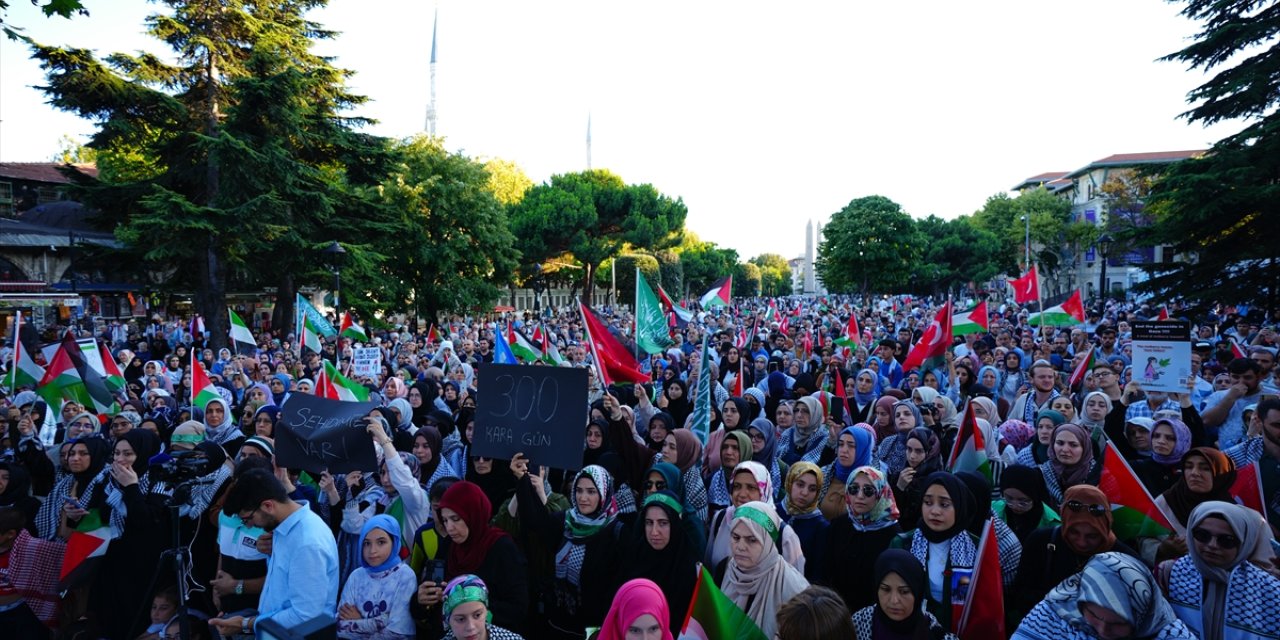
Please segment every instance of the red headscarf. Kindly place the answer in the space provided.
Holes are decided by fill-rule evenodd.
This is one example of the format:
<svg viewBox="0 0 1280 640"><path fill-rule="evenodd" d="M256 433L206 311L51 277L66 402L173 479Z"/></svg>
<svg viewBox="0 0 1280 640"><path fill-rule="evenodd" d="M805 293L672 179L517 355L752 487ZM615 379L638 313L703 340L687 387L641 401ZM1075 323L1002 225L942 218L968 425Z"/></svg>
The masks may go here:
<svg viewBox="0 0 1280 640"><path fill-rule="evenodd" d="M662 590L652 581L642 578L628 581L617 592L600 630L598 640L625 640L628 628L638 618L645 614L652 614L662 628L662 640L672 640L673 636L669 627L669 608Z"/></svg>
<svg viewBox="0 0 1280 640"><path fill-rule="evenodd" d="M508 535L503 530L491 526L489 521L492 510L491 502L480 487L473 482L462 481L454 484L446 490L440 501L440 510L449 509L456 512L469 529L468 538L460 544L451 545L448 558L448 575L453 576L475 573L483 563L491 547L501 538Z"/></svg>

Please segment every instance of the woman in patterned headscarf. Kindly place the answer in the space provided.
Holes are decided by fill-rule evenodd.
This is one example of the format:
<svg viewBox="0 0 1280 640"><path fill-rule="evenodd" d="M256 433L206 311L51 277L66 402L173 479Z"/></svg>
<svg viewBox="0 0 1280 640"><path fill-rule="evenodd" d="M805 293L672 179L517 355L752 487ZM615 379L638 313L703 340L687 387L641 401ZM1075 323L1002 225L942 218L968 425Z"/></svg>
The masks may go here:
<svg viewBox="0 0 1280 640"><path fill-rule="evenodd" d="M524 640L520 635L491 623L492 616L489 610L489 594L487 586L478 576L468 574L460 576L450 581L445 587L443 605L445 629L448 631L442 640L459 640L463 638L471 640Z"/></svg>
<svg viewBox="0 0 1280 640"><path fill-rule="evenodd" d="M826 532L829 522L819 509L820 490L824 483L824 473L815 463L800 461L790 468L784 482L783 498L780 502L778 511L783 523L794 529L799 539L806 561L806 578L814 582L822 569L822 556L826 543Z"/></svg>
<svg viewBox="0 0 1280 640"><path fill-rule="evenodd" d="M886 475L878 467L864 466L854 470L845 488L846 513L833 520L827 532L827 545L824 553L823 580L839 593L852 612L874 603L876 585L872 581L875 558L889 547L893 539L902 531L898 523L898 510Z"/></svg>
<svg viewBox="0 0 1280 640"><path fill-rule="evenodd" d="M610 605L612 592L600 586L613 584L615 569L619 566L623 525L618 519L619 508L615 499L613 480L607 470L597 465L587 466L576 475L573 482L572 508L564 512L550 513L532 484L544 480L528 473L525 466L513 462L512 469L518 478L517 497L520 519L543 540L553 541L556 546L554 575L551 588L543 591L543 596L551 599L543 603L549 627L559 638L581 638L583 628L600 625Z"/></svg>
<svg viewBox="0 0 1280 640"><path fill-rule="evenodd" d="M1049 452L1049 459L1040 466L1049 496L1049 504L1057 510L1062 503L1065 490L1080 484L1097 484L1101 470L1094 456L1089 433L1086 429L1073 423L1063 423L1054 429Z"/></svg>
<svg viewBox="0 0 1280 640"><path fill-rule="evenodd" d="M1122 553L1109 552L1093 556L1080 573L1070 577L1055 588L1025 617L1013 636L1013 640L1081 640L1099 638L1133 638L1167 640L1193 640L1197 637L1178 619L1158 588L1150 571L1138 560Z"/></svg>

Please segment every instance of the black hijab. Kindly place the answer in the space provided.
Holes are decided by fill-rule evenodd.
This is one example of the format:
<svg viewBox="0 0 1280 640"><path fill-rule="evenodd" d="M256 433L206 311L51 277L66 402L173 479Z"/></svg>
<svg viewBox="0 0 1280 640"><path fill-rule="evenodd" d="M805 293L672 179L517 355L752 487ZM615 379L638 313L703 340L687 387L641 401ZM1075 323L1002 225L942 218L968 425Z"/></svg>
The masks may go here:
<svg viewBox="0 0 1280 640"><path fill-rule="evenodd" d="M78 438L71 441L71 446L83 445L87 448L90 458L90 462L87 468L82 472L73 474L77 485L83 490L91 480L99 474L110 459L112 454L111 446L105 438L96 435Z"/></svg>
<svg viewBox="0 0 1280 640"><path fill-rule="evenodd" d="M973 514L966 528L971 533L980 537L983 533L991 514L991 489L988 479L972 471L965 471L954 474L966 485L974 499Z"/></svg>
<svg viewBox="0 0 1280 640"><path fill-rule="evenodd" d="M589 466L597 463L601 455L610 450L609 429L609 424L607 420L598 418L592 420L584 431L584 440L586 432L593 426L597 428L601 431L601 446L595 449L587 448L584 441L583 462L583 466Z"/></svg>
<svg viewBox="0 0 1280 640"><path fill-rule="evenodd" d="M738 424L732 429L746 431L750 423L751 419L750 405L744 398L736 396L731 396L726 402L734 404L738 412ZM723 425L723 411L720 419Z"/></svg>
<svg viewBox="0 0 1280 640"><path fill-rule="evenodd" d="M880 607L878 599L874 606L873 627L872 637L879 639L897 640L902 639L929 638L930 625L924 613L924 606L929 593L927 580L923 565L910 552L900 549L889 549L882 552L877 558L874 565L874 588L879 592L879 586L889 573L897 574L906 584L914 596L914 606L911 615L902 621L896 621L887 616Z"/></svg>
<svg viewBox="0 0 1280 640"><path fill-rule="evenodd" d="M922 516L921 523L919 529L923 536L931 543L940 543L950 539L966 531L973 517L974 511L974 498L972 493L962 480L955 475L944 471L938 471L929 475L923 486L925 492L934 485L941 485L947 492L951 500L955 513L955 520L951 527L941 532L930 529Z"/></svg>
<svg viewBox="0 0 1280 640"><path fill-rule="evenodd" d="M494 460L490 472L486 474L480 474L475 467L475 455L467 458L467 466L464 479L479 486L489 500L493 514L496 514L501 505L514 493L516 486L516 480L508 465L502 464Z"/></svg>
<svg viewBox="0 0 1280 640"><path fill-rule="evenodd" d="M159 453L161 446L159 437L151 431L134 428L122 435L120 439L129 443L135 454L135 458L132 467L139 479L143 478L148 470L150 458Z"/></svg>
<svg viewBox="0 0 1280 640"><path fill-rule="evenodd" d="M697 573L699 555L690 542L682 524L682 514L671 505L681 505L680 499L671 491L663 490L653 495L663 494L667 499L649 497L639 510L638 525L635 527L634 552L625 557L621 571L621 582L641 578L649 579L661 587L670 602L684 602L692 599ZM665 549L655 550L648 541L644 525L645 514L651 507L661 509L670 522L670 537ZM671 607L669 628L675 631L682 626L686 612L681 607Z"/></svg>
<svg viewBox="0 0 1280 640"><path fill-rule="evenodd" d="M435 405L434 401L439 394L439 384L432 380L418 380L410 388L418 390L422 400L420 406L412 409L412 423L420 427L426 424L429 414L435 409Z"/></svg>
<svg viewBox="0 0 1280 640"><path fill-rule="evenodd" d="M1047 493L1043 474L1039 468L1021 465L1006 467L1001 476L1001 490L1015 489L1027 495L1032 500L1032 508L1025 514L1014 513L1006 504L1004 511L1004 520L1021 541L1038 527L1044 515L1044 503Z"/></svg>
<svg viewBox="0 0 1280 640"><path fill-rule="evenodd" d="M432 456L430 461L420 468L419 473L420 480L424 485L429 480L439 467L442 457L441 453L442 443L442 437L439 430L433 426L422 426L417 431L414 436L415 445L417 439L421 438L425 439L428 446L431 450Z"/></svg>
<svg viewBox="0 0 1280 640"><path fill-rule="evenodd" d="M672 386L678 386L682 391L681 397L676 401L667 396L667 406L665 410L670 414L675 421L676 427L684 427L687 419L692 410L692 405L689 398L689 394L688 385L678 378L673 378L666 383L664 390L665 395L666 389Z"/></svg>
<svg viewBox="0 0 1280 640"><path fill-rule="evenodd" d="M435 409L433 409L427 412L427 417L423 424L432 424L438 429L442 438L447 437L453 433L456 429L456 423L451 413Z"/></svg>

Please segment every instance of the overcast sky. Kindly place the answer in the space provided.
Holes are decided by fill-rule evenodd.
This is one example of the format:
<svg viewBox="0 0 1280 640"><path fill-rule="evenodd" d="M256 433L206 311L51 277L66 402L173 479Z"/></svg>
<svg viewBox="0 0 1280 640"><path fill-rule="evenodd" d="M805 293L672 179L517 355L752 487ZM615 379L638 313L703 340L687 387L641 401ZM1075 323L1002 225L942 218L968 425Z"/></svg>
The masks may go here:
<svg viewBox="0 0 1280 640"><path fill-rule="evenodd" d="M1180 120L1185 94L1205 76L1156 58L1181 48L1197 27L1176 14L1181 5L1155 0L1083 0L1069 3L1022 0L883 2L852 0L800 2L497 2L474 0L335 0L312 17L343 35L318 47L354 73L352 89L372 99L358 114L378 119L371 132L401 138L424 129L433 8L439 7L437 86L438 128L450 149L516 161L537 183L559 173L585 169L588 113L592 119L593 167L613 170L629 183L648 182L689 205L688 226L704 239L735 248L744 259L766 251L792 257L803 252L805 220L824 221L854 198L877 193L895 200L913 215L951 218L978 210L986 198L1044 170L1072 170L1110 154L1203 148L1240 128L1235 122L1207 128ZM34 87L44 77L22 46L0 41L0 161L48 161L65 133L83 141L94 124L51 109ZM142 34L142 18L160 7L141 0L84 0L91 17L45 19L27 0L13 0L7 20L43 43L89 48L102 54L143 49L167 53Z"/></svg>

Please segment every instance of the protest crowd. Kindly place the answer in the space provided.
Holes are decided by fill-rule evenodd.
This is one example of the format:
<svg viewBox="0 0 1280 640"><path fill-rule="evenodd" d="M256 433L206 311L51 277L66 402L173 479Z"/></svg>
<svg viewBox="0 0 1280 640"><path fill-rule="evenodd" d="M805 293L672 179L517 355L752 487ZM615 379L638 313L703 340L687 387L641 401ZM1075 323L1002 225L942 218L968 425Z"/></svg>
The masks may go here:
<svg viewBox="0 0 1280 640"><path fill-rule="evenodd" d="M238 638L335 623L337 638L513 639L832 638L875 639L1280 638L1280 398L1274 318L1225 307L1201 316L1128 301L1068 302L1037 315L1011 301L828 296L740 299L711 295L692 312L662 296L657 331L644 299L635 305L454 317L378 330L305 308L299 334L255 333L233 317L229 348L214 350L192 319L161 318L72 329L47 359L14 340L4 348L7 418L0 469L0 636L19 638ZM531 448L501 458L485 457L486 366L581 368L587 387L561 397L583 403L587 420L571 425L573 468L554 467ZM1135 358L1135 324L1177 322L1189 332L1189 371L1169 374ZM298 399L360 406L336 454L305 439ZM375 372L353 363L372 352Z"/></svg>

